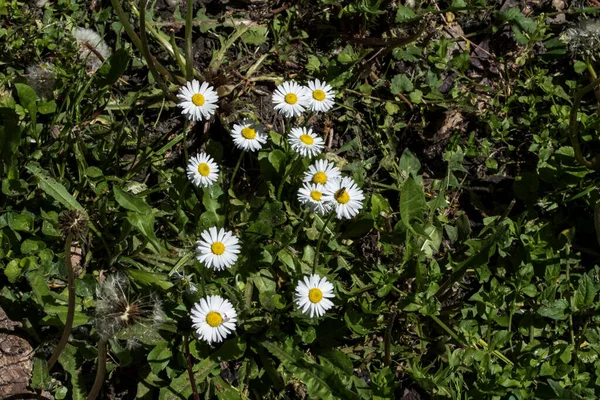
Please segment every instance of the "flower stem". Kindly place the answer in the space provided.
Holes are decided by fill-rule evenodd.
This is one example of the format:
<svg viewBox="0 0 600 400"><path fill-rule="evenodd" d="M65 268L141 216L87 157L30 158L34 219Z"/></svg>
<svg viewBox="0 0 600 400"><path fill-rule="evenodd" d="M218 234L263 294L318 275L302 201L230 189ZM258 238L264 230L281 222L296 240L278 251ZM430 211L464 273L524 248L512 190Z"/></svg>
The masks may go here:
<svg viewBox="0 0 600 400"><path fill-rule="evenodd" d="M184 121L183 138L183 146L185 162L184 170L187 169L187 165L189 161L189 157L187 143L187 133L189 129L190 125L189 119Z"/></svg>
<svg viewBox="0 0 600 400"><path fill-rule="evenodd" d="M326 228L329 223L332 219L335 213L331 211L323 226L318 240L313 263L312 274L315 274L318 261L319 254L321 243L323 239Z"/></svg>
<svg viewBox="0 0 600 400"><path fill-rule="evenodd" d="M154 58L150 52L148 44L148 39L146 31L146 14L147 0L140 0L139 4L140 10L140 38L141 50L143 55L146 60L146 63L154 79L163 92L167 98L173 99L174 96L170 93L167 87L164 82L162 76L158 72L156 67Z"/></svg>
<svg viewBox="0 0 600 400"><path fill-rule="evenodd" d="M233 194L233 187L235 179L236 176L242 161L243 157L245 153L246 152L242 151L234 168L230 181L229 189Z"/></svg>
<svg viewBox="0 0 600 400"><path fill-rule="evenodd" d="M187 0L186 20L185 29L185 40L186 48L185 46L186 68L186 77L188 81L193 80L193 57L192 53L193 49L192 42L193 12L193 0Z"/></svg>
<svg viewBox="0 0 600 400"><path fill-rule="evenodd" d="M283 176L278 188L277 193L276 200L280 201L283 188L284 185L291 171L295 169L297 161L299 160L299 158L298 154L295 154L289 166L284 173L284 176Z"/></svg>
<svg viewBox="0 0 600 400"><path fill-rule="evenodd" d="M93 386L88 395L87 400L95 400L100 392L104 382L104 378L106 370L107 346L107 342L105 339L101 339L98 343L98 360L96 376Z"/></svg>
<svg viewBox="0 0 600 400"><path fill-rule="evenodd" d="M189 348L188 336L186 333L184 336L184 350L186 358L187 368L188 373L193 393L194 400L200 400L192 368L192 361Z"/></svg>
<svg viewBox="0 0 600 400"><path fill-rule="evenodd" d="M68 283L67 287L68 289L68 307L66 320L62 335L57 346L48 362L48 371L52 368L65 348L69 338L74 320L75 304L75 290L74 275L71 261L71 250L73 239L73 233L69 233L65 243L65 265Z"/></svg>

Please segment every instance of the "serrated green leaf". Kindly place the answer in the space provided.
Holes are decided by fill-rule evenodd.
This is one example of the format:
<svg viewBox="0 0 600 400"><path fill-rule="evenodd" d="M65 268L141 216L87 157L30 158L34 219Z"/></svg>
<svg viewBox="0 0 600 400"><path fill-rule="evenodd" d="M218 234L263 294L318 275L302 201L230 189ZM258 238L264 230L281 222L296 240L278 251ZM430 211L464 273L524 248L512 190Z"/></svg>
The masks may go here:
<svg viewBox="0 0 600 400"><path fill-rule="evenodd" d="M292 373L305 384L310 398L331 399L329 398L354 399L361 397L357 393L348 388L339 378L333 370L311 362L307 361L305 355L292 347L290 342L283 348L271 342L266 341L261 343L266 350L279 359L283 366Z"/></svg>
<svg viewBox="0 0 600 400"><path fill-rule="evenodd" d="M141 198L122 190L117 186L113 186L113 192L117 203L127 210L134 211L140 214L152 214L152 208Z"/></svg>
<svg viewBox="0 0 600 400"><path fill-rule="evenodd" d="M157 238L154 230L154 226L155 220L154 215L150 214L146 214L144 215L132 212L127 212L127 218L128 222L142 234L144 238L148 240L153 246L156 251L160 253L162 248Z"/></svg>
<svg viewBox="0 0 600 400"><path fill-rule="evenodd" d="M73 210L78 210L87 215L84 209L81 205L67 190L64 186L48 175L46 171L40 167L37 163L29 163L26 167L39 181L39 187L45 192L67 208Z"/></svg>
<svg viewBox="0 0 600 400"><path fill-rule="evenodd" d="M421 221L423 218L423 214L426 208L425 198L423 188L411 178L408 178L402 187L400 201L400 212L402 221L408 229L412 229L411 223L415 220Z"/></svg>

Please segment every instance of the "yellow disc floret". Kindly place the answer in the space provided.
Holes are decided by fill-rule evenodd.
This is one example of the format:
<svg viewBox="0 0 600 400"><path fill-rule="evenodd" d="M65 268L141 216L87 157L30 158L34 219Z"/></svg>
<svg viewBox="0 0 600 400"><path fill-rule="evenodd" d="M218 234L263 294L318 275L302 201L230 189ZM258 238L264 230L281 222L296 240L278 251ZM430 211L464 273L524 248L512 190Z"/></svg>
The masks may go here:
<svg viewBox="0 0 600 400"><path fill-rule="evenodd" d="M317 288L311 288L308 295L310 301L313 303L318 303L322 300L323 296L323 294L321 290Z"/></svg>
<svg viewBox="0 0 600 400"><path fill-rule="evenodd" d="M246 127L242 129L241 133L243 137L250 140L255 138L256 134L256 133L255 129L248 127Z"/></svg>
<svg viewBox="0 0 600 400"><path fill-rule="evenodd" d="M324 185L327 181L327 175L323 172L318 172L314 174L313 179L312 178L313 183Z"/></svg>
<svg viewBox="0 0 600 400"><path fill-rule="evenodd" d="M213 328L218 326L222 324L223 319L220 313L216 312L212 311L214 312L209 312L206 317L206 322Z"/></svg>
<svg viewBox="0 0 600 400"><path fill-rule="evenodd" d="M304 134L303 134L299 136L299 138L303 143L307 145L311 145L314 143L314 139L310 135Z"/></svg>
<svg viewBox="0 0 600 400"><path fill-rule="evenodd" d="M319 89L315 90L314 90L312 94L313 98L318 101L323 101L326 97L326 95L324 91Z"/></svg>
<svg viewBox="0 0 600 400"><path fill-rule="evenodd" d="M211 246L211 250L213 254L217 255L221 255L224 253L225 249L225 247L223 243L219 242L214 242Z"/></svg>
<svg viewBox="0 0 600 400"><path fill-rule="evenodd" d="M348 193L345 189L343 189L335 193L335 198L337 202L341 204L345 204L349 202L350 201L350 197Z"/></svg>
<svg viewBox="0 0 600 400"><path fill-rule="evenodd" d="M310 193L311 198L316 201L319 202L321 201L322 194L320 191L314 190Z"/></svg>
<svg viewBox="0 0 600 400"><path fill-rule="evenodd" d="M296 94L290 93L288 93L285 97L285 102L292 105L297 103L298 99Z"/></svg>
<svg viewBox="0 0 600 400"><path fill-rule="evenodd" d="M203 95L201 94L194 94L192 97L192 103L197 106L201 106L205 103L205 99Z"/></svg>
<svg viewBox="0 0 600 400"><path fill-rule="evenodd" d="M210 167L205 163L200 163L198 166L198 170L199 174L205 177L209 175L210 173Z"/></svg>

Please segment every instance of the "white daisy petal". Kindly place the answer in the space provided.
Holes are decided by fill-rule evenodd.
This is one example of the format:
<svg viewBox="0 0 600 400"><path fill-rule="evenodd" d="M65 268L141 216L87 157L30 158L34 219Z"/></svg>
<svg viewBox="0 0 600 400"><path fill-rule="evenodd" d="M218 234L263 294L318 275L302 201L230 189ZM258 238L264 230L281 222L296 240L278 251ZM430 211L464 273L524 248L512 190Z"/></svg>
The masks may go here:
<svg viewBox="0 0 600 400"><path fill-rule="evenodd" d="M311 182L320 186L324 189L324 186L330 181L334 179L340 178L341 174L339 169L335 165L335 164L326 160L316 160L313 164L309 166L308 171L306 171L303 180L305 182Z"/></svg>
<svg viewBox="0 0 600 400"><path fill-rule="evenodd" d="M331 180L326 186L323 201L326 203L331 204L335 211L338 219L350 219L357 215L360 210L363 206L362 202L365 198L362 191L350 177L344 177Z"/></svg>
<svg viewBox="0 0 600 400"><path fill-rule="evenodd" d="M254 152L261 149L263 144L267 142L267 136L264 132L264 126L255 123L251 120L247 119L238 124L234 124L232 131L232 138L236 147L242 150Z"/></svg>
<svg viewBox="0 0 600 400"><path fill-rule="evenodd" d="M218 97L213 87L206 82L201 85L196 79L191 82L187 82L186 86L181 87L177 96L177 97L183 101L178 104L179 107L183 108L182 114L186 115L188 119L196 121L204 119L208 120L218 107L216 103L218 101Z"/></svg>
<svg viewBox="0 0 600 400"><path fill-rule="evenodd" d="M218 271L226 268L230 268L237 260L240 247L238 238L222 228L218 231L216 227L212 227L200 234L202 240L197 242L196 253L196 257L200 263L205 263L206 268L213 268Z"/></svg>
<svg viewBox="0 0 600 400"><path fill-rule="evenodd" d="M311 318L315 316L319 317L325 314L326 311L333 307L333 302L327 299L334 297L333 290L333 286L328 282L326 277L322 278L316 274L309 277L304 276L304 282L299 281L295 291L295 301L298 308L305 314L309 315Z"/></svg>
<svg viewBox="0 0 600 400"><path fill-rule="evenodd" d="M335 92L333 90L330 85L327 84L316 79L316 80L308 82L308 86L306 89L308 100L308 108L313 111L318 112L325 112L330 110L334 105Z"/></svg>
<svg viewBox="0 0 600 400"><path fill-rule="evenodd" d="M332 208L331 204L324 201L324 188L319 185L312 183L307 183L305 182L302 188L299 189L298 196L299 201L304 205L308 206L311 212L314 212L322 216L328 213Z"/></svg>
<svg viewBox="0 0 600 400"><path fill-rule="evenodd" d="M217 180L219 171L219 167L210 156L204 153L199 154L191 157L188 163L187 170L187 176L196 186L203 187L207 187L212 185Z"/></svg>
<svg viewBox="0 0 600 400"><path fill-rule="evenodd" d="M324 145L324 141L309 128L301 127L303 128L292 128L288 138L290 144L293 150L305 157L313 157L322 152Z"/></svg>
<svg viewBox="0 0 600 400"><path fill-rule="evenodd" d="M273 95L274 108L288 118L297 116L303 113L308 106L309 102L309 98L305 89L296 82L291 81L289 82L285 82L277 87Z"/></svg>

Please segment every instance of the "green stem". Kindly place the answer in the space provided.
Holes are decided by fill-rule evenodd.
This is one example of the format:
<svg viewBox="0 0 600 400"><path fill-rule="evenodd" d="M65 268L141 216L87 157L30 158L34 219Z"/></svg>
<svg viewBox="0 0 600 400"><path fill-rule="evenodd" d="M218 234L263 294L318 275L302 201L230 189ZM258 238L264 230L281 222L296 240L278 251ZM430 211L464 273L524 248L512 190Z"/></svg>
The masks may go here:
<svg viewBox="0 0 600 400"><path fill-rule="evenodd" d="M298 155L299 154L295 154L293 159L289 166L286 170L279 185L277 192L276 198L279 202L280 201L283 188L284 185L288 177L292 170L294 170L297 162L300 159Z"/></svg>
<svg viewBox="0 0 600 400"><path fill-rule="evenodd" d="M144 54L142 42L135 32L135 31L123 9L119 0L111 0L111 3L116 13L126 32L134 44L137 49L143 54ZM171 73L159 62L155 61L157 70L168 79L173 82L175 81Z"/></svg>
<svg viewBox="0 0 600 400"><path fill-rule="evenodd" d="M62 335L57 346L48 362L48 370L50 370L55 364L66 346L71 332L74 319L75 305L75 290L74 275L71 260L71 250L73 238L73 233L69 233L66 240L65 245L64 258L65 256L65 265L68 282L68 307L66 320Z"/></svg>
<svg viewBox="0 0 600 400"><path fill-rule="evenodd" d="M229 190L233 192L234 181L242 161L243 157L245 153L246 152L242 151L234 168L230 181Z"/></svg>
<svg viewBox="0 0 600 400"><path fill-rule="evenodd" d="M315 252L312 271L312 274L315 274L319 256L320 248L324 235L327 226L332 219L335 214L335 212L330 212L330 213L323 226L318 240L317 245Z"/></svg>
<svg viewBox="0 0 600 400"><path fill-rule="evenodd" d="M159 86L164 93L166 97L176 101L178 99L170 93L156 67L154 58L150 52L148 44L148 39L146 31L146 12L147 0L139 0L140 14L140 38L141 50L147 65L158 86Z"/></svg>
<svg viewBox="0 0 600 400"><path fill-rule="evenodd" d="M572 288L571 289L570 274L570 265L569 258L570 254L569 247L567 247L566 273L566 276L567 284L569 288L569 293L571 292ZM575 340L573 323L572 314L569 314L569 318L568 318L570 334L571 342L572 345L575 346ZM567 301L571 300L568 297Z"/></svg>
<svg viewBox="0 0 600 400"><path fill-rule="evenodd" d="M184 168L187 168L187 164L189 163L189 157L187 143L187 132L189 131L190 125L189 120L186 119L184 122L183 137L183 145L185 164Z"/></svg>
<svg viewBox="0 0 600 400"><path fill-rule="evenodd" d="M466 345L462 339L449 327L444 323L436 316L434 315L430 315L431 318L458 343L463 346L467 346Z"/></svg>
<svg viewBox="0 0 600 400"><path fill-rule="evenodd" d="M586 66L588 71L592 77L593 79L597 79L598 77L596 72L592 64L591 63L589 58L587 58L586 61Z"/></svg>
<svg viewBox="0 0 600 400"><path fill-rule="evenodd" d="M91 390L90 391L87 400L95 400L100 392L104 382L104 378L106 370L107 348L107 340L101 339L98 343L98 359L97 370L95 380Z"/></svg>
<svg viewBox="0 0 600 400"><path fill-rule="evenodd" d="M189 81L193 80L193 57L192 53L193 49L192 42L193 12L193 0L187 0L186 20L185 31L185 40L186 48L185 46L186 68L186 79Z"/></svg>

